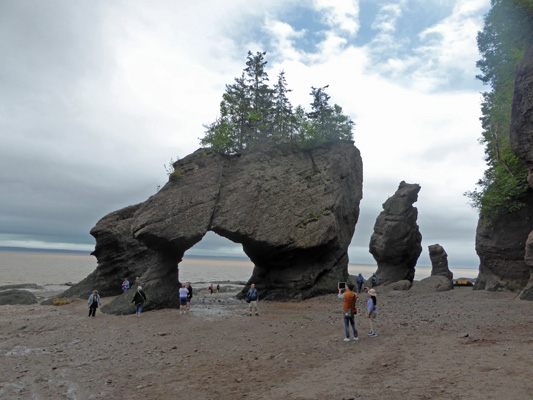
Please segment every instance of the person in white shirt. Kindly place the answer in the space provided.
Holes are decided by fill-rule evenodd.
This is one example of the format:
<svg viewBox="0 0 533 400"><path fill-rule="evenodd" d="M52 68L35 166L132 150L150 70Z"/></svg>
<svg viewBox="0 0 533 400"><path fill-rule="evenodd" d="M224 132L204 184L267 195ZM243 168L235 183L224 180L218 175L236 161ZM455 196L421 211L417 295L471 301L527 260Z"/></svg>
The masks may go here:
<svg viewBox="0 0 533 400"><path fill-rule="evenodd" d="M188 290L185 286L184 283L180 289L179 288L180 308L180 314L185 314L187 313L186 308L187 310L187 302Z"/></svg>

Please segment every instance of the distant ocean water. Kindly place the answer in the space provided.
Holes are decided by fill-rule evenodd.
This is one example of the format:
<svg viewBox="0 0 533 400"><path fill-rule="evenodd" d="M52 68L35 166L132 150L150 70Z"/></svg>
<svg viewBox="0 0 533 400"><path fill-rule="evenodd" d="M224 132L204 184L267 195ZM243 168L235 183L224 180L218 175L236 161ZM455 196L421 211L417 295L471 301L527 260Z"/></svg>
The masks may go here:
<svg viewBox="0 0 533 400"><path fill-rule="evenodd" d="M76 283L80 281L96 269L97 262L95 257L88 254L53 252L0 251L0 286L6 285L35 283L41 285L62 285L68 282ZM204 282L247 281L252 274L253 264L249 259L185 257L179 266L179 277L182 282ZM350 275L356 275L361 272L366 278L372 275L377 269L377 265L368 265L350 264L348 268ZM456 268L451 268L455 278L459 277L476 278L478 273L478 269ZM420 280L430 276L431 267L420 267L416 266L415 280Z"/></svg>

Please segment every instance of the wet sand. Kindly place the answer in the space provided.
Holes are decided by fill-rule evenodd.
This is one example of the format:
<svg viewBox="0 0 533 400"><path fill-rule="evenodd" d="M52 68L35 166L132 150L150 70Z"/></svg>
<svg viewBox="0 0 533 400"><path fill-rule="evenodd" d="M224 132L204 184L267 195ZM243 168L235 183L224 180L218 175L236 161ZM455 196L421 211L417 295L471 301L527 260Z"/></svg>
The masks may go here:
<svg viewBox="0 0 533 400"><path fill-rule="evenodd" d="M359 296L356 320L360 341L345 342L340 300L333 294L300 302L259 302L259 316L249 316L246 303L236 299L232 291L210 296L205 289L198 290L189 314L181 315L174 309L145 312L141 317L108 315L97 312L96 318L88 318L86 300L62 306L0 306L0 399L121 399L137 397L151 399L481 399L528 399L533 395L533 303L516 300L516 294L480 292L464 287L448 292L417 295L403 292L378 293L378 338L367 337L368 321L364 316L365 294Z"/></svg>

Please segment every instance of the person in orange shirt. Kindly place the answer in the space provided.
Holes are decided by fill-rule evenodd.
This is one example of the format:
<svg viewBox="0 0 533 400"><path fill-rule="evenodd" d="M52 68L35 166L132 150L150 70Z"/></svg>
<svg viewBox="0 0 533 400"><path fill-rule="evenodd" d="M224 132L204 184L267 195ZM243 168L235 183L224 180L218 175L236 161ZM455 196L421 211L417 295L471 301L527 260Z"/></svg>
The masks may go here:
<svg viewBox="0 0 533 400"><path fill-rule="evenodd" d="M347 289L343 294L341 288L338 289L338 298L343 300L343 308L345 331L346 338L343 340L349 343L350 339L350 334L349 327L351 324L353 331L354 337L354 341L358 341L358 333L355 325L354 316L357 312L356 306L357 296L353 290L355 286L351 283L347 283Z"/></svg>

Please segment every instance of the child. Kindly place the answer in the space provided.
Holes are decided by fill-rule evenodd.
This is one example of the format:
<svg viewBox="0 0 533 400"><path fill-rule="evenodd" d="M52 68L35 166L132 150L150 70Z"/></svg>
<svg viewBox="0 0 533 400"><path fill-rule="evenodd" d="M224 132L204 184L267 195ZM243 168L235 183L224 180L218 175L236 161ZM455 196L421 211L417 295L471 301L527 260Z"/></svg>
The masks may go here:
<svg viewBox="0 0 533 400"><path fill-rule="evenodd" d="M130 284L127 278L124 278L124 280L122 284L122 289L125 294L129 289L130 287Z"/></svg>
<svg viewBox="0 0 533 400"><path fill-rule="evenodd" d="M376 293L375 289L369 289L368 292L369 298L367 302L367 318L369 318L370 326L370 331L367 335L371 337L376 337L378 336L376 332L375 325L375 321L377 314L377 302Z"/></svg>

